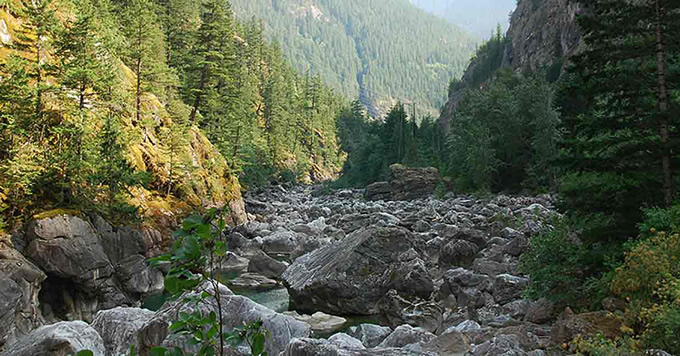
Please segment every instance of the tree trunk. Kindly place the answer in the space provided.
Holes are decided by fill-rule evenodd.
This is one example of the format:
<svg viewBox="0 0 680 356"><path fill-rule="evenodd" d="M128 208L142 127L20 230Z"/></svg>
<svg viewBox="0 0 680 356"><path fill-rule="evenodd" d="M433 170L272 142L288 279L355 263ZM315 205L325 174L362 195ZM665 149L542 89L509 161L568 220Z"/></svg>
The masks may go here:
<svg viewBox="0 0 680 356"><path fill-rule="evenodd" d="M656 46L657 68L657 86L659 119L659 130L661 138L662 152L661 158L663 179L664 201L666 207L670 207L674 199L674 193L673 180L671 168L671 151L669 143L668 116L669 112L668 93L666 81L666 49L664 44L662 19L663 15L660 0L655 0L656 12Z"/></svg>

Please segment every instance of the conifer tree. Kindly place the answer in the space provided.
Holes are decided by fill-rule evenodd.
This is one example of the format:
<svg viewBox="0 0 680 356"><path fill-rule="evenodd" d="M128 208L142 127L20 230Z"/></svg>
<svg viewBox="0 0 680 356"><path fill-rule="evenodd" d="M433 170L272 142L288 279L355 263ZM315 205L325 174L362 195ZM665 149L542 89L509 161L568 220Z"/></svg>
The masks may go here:
<svg viewBox="0 0 680 356"><path fill-rule="evenodd" d="M45 127L42 122L44 111L44 94L53 88L46 79L49 76L51 68L48 58L48 54L52 47L52 43L53 39L59 30L60 24L56 17L55 11L51 0L38 0L36 1L24 1L23 9L26 20L22 23L20 28L16 33L16 37L17 41L13 43L14 49L30 53L31 62L29 68L29 72L34 82L34 113L35 115L33 124L41 132L40 137L44 137Z"/></svg>
<svg viewBox="0 0 680 356"><path fill-rule="evenodd" d="M219 116L215 115L224 103L222 94L230 88L233 84L230 71L233 67L233 57L235 53L233 43L233 21L229 3L223 0L208 0L203 3L201 11L201 23L196 40L194 54L187 69L187 82L185 86L185 93L191 106L190 120L192 124L196 123L199 112L212 120Z"/></svg>
<svg viewBox="0 0 680 356"><path fill-rule="evenodd" d="M134 95L135 101L135 116L137 123L142 121L142 96L145 91L160 93L165 89L165 84L170 80L170 71L166 64L165 47L163 37L154 9L155 4L150 0L130 0L123 6L120 16L123 21L121 31L127 39L125 58L126 64L131 68L135 75Z"/></svg>
<svg viewBox="0 0 680 356"><path fill-rule="evenodd" d="M587 236L596 239L609 239L624 236L634 231L634 224L640 219L640 207L647 205L669 205L674 199L673 181L679 166L674 153L676 143L670 140L678 134L678 101L669 100L668 92L678 89L680 45L677 40L680 29L680 2L669 0L626 1L622 0L597 0L583 3L586 15L580 21L588 49L573 59L570 83L563 92L563 96L585 98L579 105L565 106L566 139L563 163L568 172L562 186L563 206L588 221ZM583 108L577 112L574 107Z"/></svg>

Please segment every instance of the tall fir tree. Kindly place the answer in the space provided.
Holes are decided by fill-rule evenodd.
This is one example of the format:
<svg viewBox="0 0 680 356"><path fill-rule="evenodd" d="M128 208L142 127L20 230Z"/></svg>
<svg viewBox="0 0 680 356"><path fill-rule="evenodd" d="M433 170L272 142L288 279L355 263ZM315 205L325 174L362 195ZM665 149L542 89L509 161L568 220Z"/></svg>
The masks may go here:
<svg viewBox="0 0 680 356"><path fill-rule="evenodd" d="M634 224L641 218L641 206L670 205L674 199L675 191L673 185L679 165L675 156L679 108L678 102L670 99L668 93L678 89L680 45L676 39L680 33L680 2L669 0L626 1L622 0L596 0L583 3L585 15L580 20L587 49L573 59L569 83L563 91L562 96L583 98L579 105L564 106L566 132L565 153L562 162L568 173L562 185L563 207L587 221L586 236L596 240L609 240L623 237L636 231Z"/></svg>

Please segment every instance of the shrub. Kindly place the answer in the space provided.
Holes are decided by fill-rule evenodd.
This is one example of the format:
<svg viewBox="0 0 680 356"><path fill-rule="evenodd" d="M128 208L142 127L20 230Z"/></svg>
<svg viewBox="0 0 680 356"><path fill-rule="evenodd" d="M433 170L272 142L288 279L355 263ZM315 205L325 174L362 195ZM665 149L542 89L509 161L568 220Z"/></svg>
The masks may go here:
<svg viewBox="0 0 680 356"><path fill-rule="evenodd" d="M552 223L553 227L542 232L532 238L529 251L522 256L520 267L521 271L531 276L531 283L524 293L528 298L537 299L545 296L556 302L565 302L569 304L580 300L583 293L584 275L582 267L586 252L583 246L569 239L572 233L564 219L555 217Z"/></svg>
<svg viewBox="0 0 680 356"><path fill-rule="evenodd" d="M628 301L628 306L626 312L628 325L634 330L645 348L659 348L674 354L680 353L680 292L680 235L660 232L635 244L626 254L625 262L615 270L612 285L612 290L614 294Z"/></svg>
<svg viewBox="0 0 680 356"><path fill-rule="evenodd" d="M680 204L676 204L669 208L651 208L643 210L643 214L644 220L638 224L638 228L641 235L645 236L649 236L652 229L659 231L680 232Z"/></svg>
<svg viewBox="0 0 680 356"><path fill-rule="evenodd" d="M574 229L569 227L579 225L563 217L553 216L550 227L532 238L529 251L522 256L520 266L521 272L531 275L531 281L525 293L526 297L534 299L544 297L563 305L568 305L574 308L589 308L597 305L609 294L602 291L609 291L609 275L603 273L610 266L615 264L611 261L617 261L618 249L612 246L600 244L584 244L578 238Z"/></svg>

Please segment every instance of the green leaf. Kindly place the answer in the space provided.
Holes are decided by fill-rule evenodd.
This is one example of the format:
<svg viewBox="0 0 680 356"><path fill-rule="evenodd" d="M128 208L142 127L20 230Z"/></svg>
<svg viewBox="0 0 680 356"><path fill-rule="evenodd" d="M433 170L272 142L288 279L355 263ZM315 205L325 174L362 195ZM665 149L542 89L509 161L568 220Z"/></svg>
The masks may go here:
<svg viewBox="0 0 680 356"><path fill-rule="evenodd" d="M213 324L211 328L208 330L207 334L207 338L212 340L219 331L219 328L217 324Z"/></svg>
<svg viewBox="0 0 680 356"><path fill-rule="evenodd" d="M187 236L184 240L182 246L184 251L184 255L189 259L198 259L201 255L200 245L196 237L192 236Z"/></svg>
<svg viewBox="0 0 680 356"><path fill-rule="evenodd" d="M150 355L153 356L166 356L167 352L168 354L168 350L167 348L158 346L159 347L152 347L150 351Z"/></svg>
<svg viewBox="0 0 680 356"><path fill-rule="evenodd" d="M94 353L90 350L81 350L76 353L76 356L94 356Z"/></svg>
<svg viewBox="0 0 680 356"><path fill-rule="evenodd" d="M265 346L265 342L266 340L264 334L260 333L259 333L254 337L251 349L252 354L256 356L262 355L264 351Z"/></svg>

